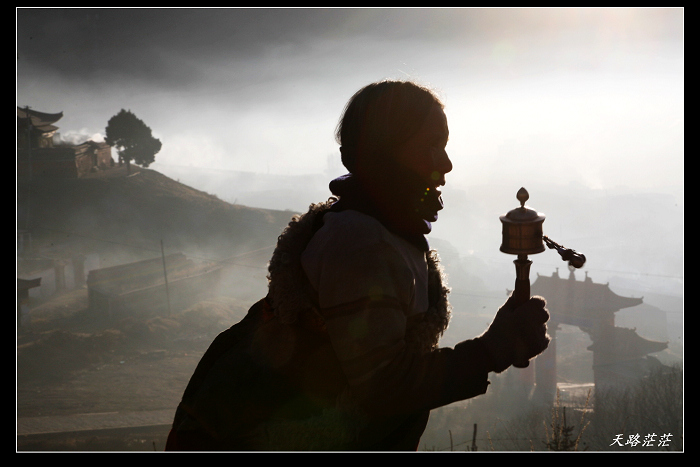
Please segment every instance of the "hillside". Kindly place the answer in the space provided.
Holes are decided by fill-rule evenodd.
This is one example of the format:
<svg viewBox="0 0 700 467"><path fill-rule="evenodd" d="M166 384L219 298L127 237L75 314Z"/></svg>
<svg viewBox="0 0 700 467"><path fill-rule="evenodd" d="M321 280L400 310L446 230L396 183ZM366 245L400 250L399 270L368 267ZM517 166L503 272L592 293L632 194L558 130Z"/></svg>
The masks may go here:
<svg viewBox="0 0 700 467"><path fill-rule="evenodd" d="M155 171L133 167L129 177L119 168L90 177L74 180L43 180L32 183L17 183L17 229L31 231L33 250L58 252L62 247L65 251L85 253L107 249L131 250L135 249L158 250L161 240L170 251L191 250L215 255L241 253L274 244L278 235L291 216L291 212L258 209L227 203L214 196L179 183Z"/></svg>

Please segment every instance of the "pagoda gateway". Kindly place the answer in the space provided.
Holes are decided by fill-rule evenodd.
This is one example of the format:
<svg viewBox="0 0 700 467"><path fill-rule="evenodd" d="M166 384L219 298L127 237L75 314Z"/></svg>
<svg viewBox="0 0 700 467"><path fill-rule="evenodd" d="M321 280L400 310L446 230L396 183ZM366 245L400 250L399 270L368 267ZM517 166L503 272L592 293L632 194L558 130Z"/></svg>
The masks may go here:
<svg viewBox="0 0 700 467"><path fill-rule="evenodd" d="M522 371L530 374L524 374L521 379L535 385L534 398L545 403L553 403L557 389L556 340L557 331L562 324L576 326L589 335L592 343L587 349L593 352L593 371L595 388L606 388L632 383L647 374L649 369L646 356L667 349L668 343L649 340L637 334L636 330L615 326L615 312L643 304L643 298L636 298L620 296L611 290L608 283L594 283L587 273L584 280L577 280L572 269L568 278L561 278L556 270L551 276L538 275L531 288L532 294L545 297L550 315L548 331L552 339L547 350L535 360L535 364Z"/></svg>

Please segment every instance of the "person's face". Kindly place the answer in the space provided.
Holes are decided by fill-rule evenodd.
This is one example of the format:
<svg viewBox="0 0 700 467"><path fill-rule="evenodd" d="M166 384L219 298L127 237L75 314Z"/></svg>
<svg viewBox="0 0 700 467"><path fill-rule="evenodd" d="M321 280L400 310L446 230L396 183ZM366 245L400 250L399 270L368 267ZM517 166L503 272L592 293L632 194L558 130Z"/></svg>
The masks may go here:
<svg viewBox="0 0 700 467"><path fill-rule="evenodd" d="M445 174L451 171L453 166L447 154L446 150L449 134L446 116L439 106L435 105L429 114L420 130L411 137L399 150L397 156L402 165L416 174L431 188L436 188L445 184Z"/></svg>

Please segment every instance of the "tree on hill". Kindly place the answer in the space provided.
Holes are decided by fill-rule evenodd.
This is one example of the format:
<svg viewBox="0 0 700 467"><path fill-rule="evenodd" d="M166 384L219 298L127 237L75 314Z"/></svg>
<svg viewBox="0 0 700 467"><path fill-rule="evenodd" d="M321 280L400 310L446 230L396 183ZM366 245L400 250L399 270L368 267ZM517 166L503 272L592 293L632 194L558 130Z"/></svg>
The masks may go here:
<svg viewBox="0 0 700 467"><path fill-rule="evenodd" d="M160 150L162 145L160 140L153 137L151 129L141 120L130 111L122 110L110 119L106 128L105 142L117 150L120 160L127 164L127 172L130 173L130 166L131 160L144 167L148 167L155 160L155 156Z"/></svg>

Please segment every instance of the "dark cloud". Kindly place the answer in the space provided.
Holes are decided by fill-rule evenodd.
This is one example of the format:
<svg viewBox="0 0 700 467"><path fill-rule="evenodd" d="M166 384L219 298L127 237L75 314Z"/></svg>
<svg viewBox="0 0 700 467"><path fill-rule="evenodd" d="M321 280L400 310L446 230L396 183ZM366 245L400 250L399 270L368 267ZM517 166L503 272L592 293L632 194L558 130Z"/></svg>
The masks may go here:
<svg viewBox="0 0 700 467"><path fill-rule="evenodd" d="M257 59L283 46L288 53L301 55L312 51L316 40L343 43L338 55L372 54L360 39L397 41L407 39L419 39L427 43L437 40L453 40L468 33L481 33L485 23L481 12L475 10L466 15L464 10L362 9L332 9L148 8L18 8L17 13L17 44L18 70L39 66L69 79L85 80L104 79L106 74L116 79L165 80L183 83L192 82L200 78L201 67L209 65Z"/></svg>
<svg viewBox="0 0 700 467"><path fill-rule="evenodd" d="M58 74L68 80L92 81L96 79L122 79L126 77L137 80L148 80L189 81L196 77L196 67L187 65L189 61L176 59L187 51L182 44L191 44L198 36L186 25L186 17L169 10L131 9L19 9L17 17L17 48L18 70L21 76L24 67L34 67ZM182 50L180 54L173 53Z"/></svg>
<svg viewBox="0 0 700 467"><path fill-rule="evenodd" d="M602 37L632 37L654 30L668 36L683 34L678 29L662 30L668 17L682 15L682 10L637 9L634 21L614 21L626 10L566 9L413 9L239 8L17 8L17 63L19 74L28 69L43 69L73 80L130 79L183 85L200 80L203 69L212 64L229 64L259 59L283 46L286 53L302 56L313 52L317 40L338 44L337 57L362 61L362 55L370 56L374 51L367 47L367 41L419 41L424 44L446 43L469 45L512 38L534 37L554 45L579 36L584 28L607 26ZM611 21L601 23L601 17Z"/></svg>
<svg viewBox="0 0 700 467"><path fill-rule="evenodd" d="M17 43L19 63L37 62L68 75L83 75L101 70L127 70L137 76L147 76L163 66L163 62L178 58L204 62L226 58L239 58L257 54L267 45L277 42L299 40L310 31L309 24L301 25L300 21L314 23L291 10L286 13L273 10L205 9L19 9L17 13ZM301 33L296 31L302 25Z"/></svg>

